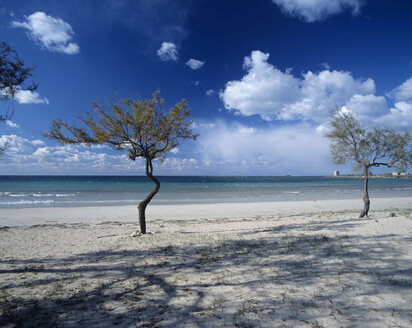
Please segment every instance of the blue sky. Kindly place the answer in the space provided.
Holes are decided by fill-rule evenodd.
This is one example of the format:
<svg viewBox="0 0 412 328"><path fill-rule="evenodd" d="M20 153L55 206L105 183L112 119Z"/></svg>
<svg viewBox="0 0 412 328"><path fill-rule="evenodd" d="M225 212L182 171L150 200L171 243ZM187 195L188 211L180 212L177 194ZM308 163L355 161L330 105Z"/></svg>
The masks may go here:
<svg viewBox="0 0 412 328"><path fill-rule="evenodd" d="M328 143L323 137L332 110L352 110L364 124L386 126L401 131L412 130L412 3L407 0L204 0L102 0L98 1L4 0L0 3L0 38L12 46L27 65L34 67L34 80L40 85L34 94L21 92L14 101L15 115L6 125L0 127L0 142L8 142L9 147L0 163L0 174L143 174L142 162L131 163L124 154L102 147L62 146L43 137L52 119L60 118L76 123L76 116L89 109L89 100L104 100L113 96L148 98L158 87L169 106L183 98L187 99L192 109L193 129L201 135L197 142L184 142L162 163L156 164L155 173L162 175L329 175L335 168L350 174L350 166L338 167L330 162Z"/></svg>

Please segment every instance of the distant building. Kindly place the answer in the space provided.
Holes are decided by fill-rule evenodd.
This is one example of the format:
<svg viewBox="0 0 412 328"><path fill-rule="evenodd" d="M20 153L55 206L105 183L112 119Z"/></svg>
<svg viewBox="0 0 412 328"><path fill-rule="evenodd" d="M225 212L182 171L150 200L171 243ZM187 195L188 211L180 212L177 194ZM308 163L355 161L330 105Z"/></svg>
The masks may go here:
<svg viewBox="0 0 412 328"><path fill-rule="evenodd" d="M399 176L400 174L400 173L396 171L391 174L394 176Z"/></svg>
<svg viewBox="0 0 412 328"><path fill-rule="evenodd" d="M334 176L339 176L340 174L341 173L337 170L334 171Z"/></svg>

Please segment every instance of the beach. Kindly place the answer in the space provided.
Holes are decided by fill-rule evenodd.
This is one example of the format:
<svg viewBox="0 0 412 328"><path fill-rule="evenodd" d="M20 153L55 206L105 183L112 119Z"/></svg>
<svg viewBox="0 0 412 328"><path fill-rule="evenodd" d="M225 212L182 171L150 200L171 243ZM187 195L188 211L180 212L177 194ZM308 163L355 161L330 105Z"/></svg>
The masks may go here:
<svg viewBox="0 0 412 328"><path fill-rule="evenodd" d="M4 327L277 327L410 327L412 323L412 197L397 198L372 198L370 218L357 219L363 202L359 199L303 201L173 205L149 205L147 212L148 234L136 238L129 235L138 228L136 206L77 207L63 208L16 208L0 210L0 325Z"/></svg>

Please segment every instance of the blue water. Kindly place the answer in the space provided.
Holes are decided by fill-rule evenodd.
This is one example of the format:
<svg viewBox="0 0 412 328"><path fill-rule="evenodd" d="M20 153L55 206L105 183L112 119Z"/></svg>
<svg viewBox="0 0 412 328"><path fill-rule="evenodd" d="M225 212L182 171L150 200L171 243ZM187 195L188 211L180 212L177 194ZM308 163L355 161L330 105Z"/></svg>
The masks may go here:
<svg viewBox="0 0 412 328"><path fill-rule="evenodd" d="M153 204L185 204L231 202L251 202L340 199L362 198L363 180L358 178L308 177L283 176L265 177L220 177L198 176L187 177L181 176L160 176L161 188L153 200ZM86 206L136 205L153 188L153 184L144 176L0 176L0 208ZM375 178L370 180L370 197L412 197L412 179L406 178Z"/></svg>

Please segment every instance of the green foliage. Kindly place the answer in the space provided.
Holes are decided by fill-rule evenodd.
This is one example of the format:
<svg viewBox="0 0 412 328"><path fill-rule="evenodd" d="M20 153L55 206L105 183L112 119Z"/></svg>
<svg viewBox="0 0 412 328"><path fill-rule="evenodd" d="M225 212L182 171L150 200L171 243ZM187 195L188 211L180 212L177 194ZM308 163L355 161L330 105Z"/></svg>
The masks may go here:
<svg viewBox="0 0 412 328"><path fill-rule="evenodd" d="M381 166L394 167L400 170L404 169L412 164L412 156L410 144L411 136L407 133L402 134L386 128L375 128L368 130L362 126L354 115L348 112L337 112L331 121L331 130L324 135L332 141L330 146L332 161L336 164L343 164L349 161L353 161L353 169L356 171L365 168L376 167Z"/></svg>
<svg viewBox="0 0 412 328"><path fill-rule="evenodd" d="M149 100L122 99L114 102L107 102L103 105L96 102L90 103L93 111L80 117L85 127L77 127L58 120L52 121L52 126L46 137L56 140L63 144L106 144L117 150L126 150L131 160L142 157L150 162L157 158L163 159L168 152L179 145L181 139L195 139L199 136L192 133L190 127L192 122L186 120L190 113L190 109L186 100L182 100L171 108L168 113L164 113L164 99L159 97L159 91L156 91Z"/></svg>

